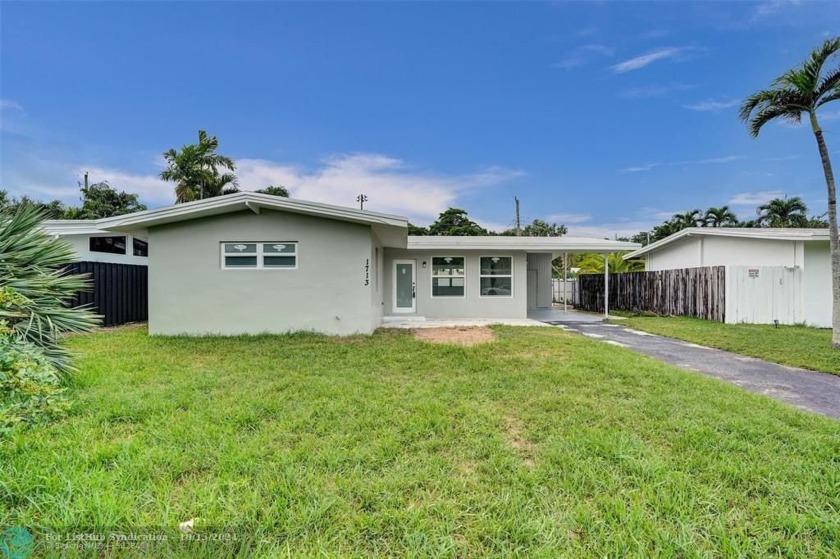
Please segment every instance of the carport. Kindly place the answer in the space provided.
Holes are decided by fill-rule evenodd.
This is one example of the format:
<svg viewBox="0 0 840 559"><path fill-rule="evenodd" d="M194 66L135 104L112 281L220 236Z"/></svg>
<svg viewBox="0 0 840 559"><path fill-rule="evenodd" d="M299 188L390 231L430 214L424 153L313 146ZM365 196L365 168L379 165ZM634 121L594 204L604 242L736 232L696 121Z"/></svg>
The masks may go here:
<svg viewBox="0 0 840 559"><path fill-rule="evenodd" d="M605 239L597 239L569 237L524 237L520 239L527 248L528 286L528 317L538 320L546 319L553 309L553 261L558 258L563 258L563 270L568 271L568 258L571 253L591 253L602 254L604 259L605 293L605 301L609 302L609 277L608 258L610 253L631 250L641 245L620 241L612 241ZM579 315L575 314L576 320L592 320L592 315ZM568 308L568 302L564 296L563 313L573 312ZM565 294L568 277L567 271L563 278L563 288ZM605 304L604 317L609 314L609 305ZM555 317L550 320L560 320Z"/></svg>

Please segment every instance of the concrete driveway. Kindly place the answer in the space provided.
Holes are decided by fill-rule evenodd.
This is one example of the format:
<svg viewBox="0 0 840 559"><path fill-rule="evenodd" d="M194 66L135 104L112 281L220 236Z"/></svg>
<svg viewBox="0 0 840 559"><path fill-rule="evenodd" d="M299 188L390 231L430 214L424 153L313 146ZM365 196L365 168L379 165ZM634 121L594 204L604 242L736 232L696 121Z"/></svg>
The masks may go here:
<svg viewBox="0 0 840 559"><path fill-rule="evenodd" d="M565 322L553 321L549 323L571 332L575 332L599 341L631 349L677 366L721 379L755 393L765 395L805 410L840 419L840 376L794 368L699 345L602 322Z"/></svg>

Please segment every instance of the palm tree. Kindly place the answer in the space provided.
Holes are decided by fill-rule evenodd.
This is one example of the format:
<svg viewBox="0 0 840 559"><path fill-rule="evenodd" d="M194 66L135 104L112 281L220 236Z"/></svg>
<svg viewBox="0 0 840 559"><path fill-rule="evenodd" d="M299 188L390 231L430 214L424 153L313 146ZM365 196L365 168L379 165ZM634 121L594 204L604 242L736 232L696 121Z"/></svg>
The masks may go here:
<svg viewBox="0 0 840 559"><path fill-rule="evenodd" d="M53 366L62 371L69 370L70 352L61 346L65 334L87 332L99 324L99 317L87 309L66 306L77 292L89 289L87 277L65 273L63 267L74 258L74 250L68 242L44 233L39 224L47 215L44 211L26 204L13 212L0 210L0 291L14 304L0 304L0 331L8 328L15 337L40 347Z"/></svg>
<svg viewBox="0 0 840 559"><path fill-rule="evenodd" d="M674 215L671 221L681 229L697 226L704 223L704 219L702 213L698 208L693 210L684 212L680 214L674 214Z"/></svg>
<svg viewBox="0 0 840 559"><path fill-rule="evenodd" d="M824 67L840 49L840 36L826 41L811 53L810 57L797 67L788 71L775 80L770 89L760 91L747 98L740 109L740 118L748 124L751 135L757 137L762 127L769 122L778 119L799 123L804 112L808 116L821 158L827 189L829 231L832 271L833 311L832 317L833 333L832 347L840 350L840 237L838 239L835 183L829 154L817 116L817 109L830 102L840 98L840 67L824 71Z"/></svg>
<svg viewBox="0 0 840 559"><path fill-rule="evenodd" d="M160 175L162 180L176 182L176 203L180 203L232 193L238 191L235 174L227 172L221 173L219 169L235 170L235 166L231 158L216 153L219 143L215 136L209 136L204 130L199 130L198 135L199 140L197 144L185 145L179 152L172 148L163 154L168 166Z"/></svg>
<svg viewBox="0 0 840 559"><path fill-rule="evenodd" d="M807 222L807 207L800 197L784 198L773 199L761 205L757 208L758 222L763 225L776 228L791 227L804 227Z"/></svg>
<svg viewBox="0 0 840 559"><path fill-rule="evenodd" d="M608 254L609 273L620 273L644 271L645 264L643 259L638 259L624 260L623 256L627 252L617 252ZM580 269L580 273L587 274L604 274L604 254L599 254L589 253L582 256L580 260L575 265Z"/></svg>
<svg viewBox="0 0 840 559"><path fill-rule="evenodd" d="M710 207L706 212L703 219L706 226L713 227L724 227L734 225L738 223L738 219L734 212L732 212L728 206L723 206L721 207Z"/></svg>

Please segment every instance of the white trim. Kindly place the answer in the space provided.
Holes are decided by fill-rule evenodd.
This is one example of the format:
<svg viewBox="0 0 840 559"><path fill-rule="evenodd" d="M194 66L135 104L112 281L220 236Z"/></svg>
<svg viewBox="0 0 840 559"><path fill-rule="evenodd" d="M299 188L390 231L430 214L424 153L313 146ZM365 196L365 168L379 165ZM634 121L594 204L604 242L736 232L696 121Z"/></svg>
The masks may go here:
<svg viewBox="0 0 840 559"><path fill-rule="evenodd" d="M468 262L466 256L456 255L433 256L429 257L430 263L429 271L430 275L430 297L436 299L462 299L467 297L467 266ZM464 272L463 276L434 276L434 258L453 258L462 258L464 262ZM455 295L434 295L434 280L436 277L441 278L445 277L452 278L463 278L464 283L463 288L463 295L459 296Z"/></svg>
<svg viewBox="0 0 840 559"><path fill-rule="evenodd" d="M412 314L417 312L416 284L417 274L417 262L413 259L393 259L392 274L393 278L392 295L392 312L396 314ZM397 307L397 274L396 272L398 264L410 264L412 269L412 308Z"/></svg>
<svg viewBox="0 0 840 559"><path fill-rule="evenodd" d="M297 270L299 266L299 258L298 241L255 241L222 241L219 243L220 253L220 268L223 270L268 270L272 271L289 270ZM264 259L267 256L294 256L296 264L292 267L284 266L265 266ZM228 257L247 257L252 256L256 258L256 266L227 266L225 258ZM225 245L231 244L254 244L256 247L256 251L252 253L229 253L225 252ZM274 244L293 245L295 249L294 253L278 253L264 252L264 244Z"/></svg>
<svg viewBox="0 0 840 559"><path fill-rule="evenodd" d="M494 299L506 299L513 298L515 289L514 282L515 273L514 272L514 258L512 255L504 254L494 254L492 255L479 255L478 259L479 267L479 298ZM510 283L511 287L509 295L482 295L481 278L510 278ZM482 274L481 258L506 258L510 259L510 275L488 275Z"/></svg>
<svg viewBox="0 0 840 559"><path fill-rule="evenodd" d="M524 251L538 253L549 253L556 257L565 252L593 252L598 253L635 250L640 248L641 244L618 241L613 241L602 239L566 237L484 236L407 236L407 246L408 250L441 251L457 252L469 250L479 250L488 253L507 253L511 251Z"/></svg>

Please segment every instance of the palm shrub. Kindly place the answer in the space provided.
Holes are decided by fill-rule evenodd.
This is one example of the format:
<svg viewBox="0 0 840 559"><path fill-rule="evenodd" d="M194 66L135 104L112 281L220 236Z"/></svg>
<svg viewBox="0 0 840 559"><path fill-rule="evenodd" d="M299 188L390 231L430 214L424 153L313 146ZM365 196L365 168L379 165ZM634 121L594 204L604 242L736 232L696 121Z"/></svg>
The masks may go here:
<svg viewBox="0 0 840 559"><path fill-rule="evenodd" d="M73 249L68 243L43 231L39 226L45 215L35 208L25 206L12 213L0 212L0 290L7 294L0 308L0 321L8 332L4 336L36 346L52 366L62 374L70 371L70 353L62 344L65 334L91 331L99 322L99 317L87 308L71 308L66 304L76 292L89 289L87 277L67 273L63 267L73 259Z"/></svg>

